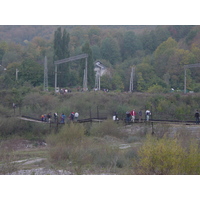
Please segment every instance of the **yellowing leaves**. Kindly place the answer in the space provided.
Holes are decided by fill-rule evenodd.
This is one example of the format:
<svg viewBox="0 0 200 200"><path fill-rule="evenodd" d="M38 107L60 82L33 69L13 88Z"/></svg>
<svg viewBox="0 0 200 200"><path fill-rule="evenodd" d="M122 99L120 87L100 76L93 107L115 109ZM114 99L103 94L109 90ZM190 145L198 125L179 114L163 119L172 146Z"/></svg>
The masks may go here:
<svg viewBox="0 0 200 200"><path fill-rule="evenodd" d="M199 174L200 172L199 165L200 167L200 153L199 148L196 142L192 141L188 149L182 147L176 138L168 138L164 136L163 138L159 139L155 137L148 135L145 142L138 152L139 156L138 169L138 174L155 174L160 175L158 174L168 175L172 174L176 175L181 174Z"/></svg>

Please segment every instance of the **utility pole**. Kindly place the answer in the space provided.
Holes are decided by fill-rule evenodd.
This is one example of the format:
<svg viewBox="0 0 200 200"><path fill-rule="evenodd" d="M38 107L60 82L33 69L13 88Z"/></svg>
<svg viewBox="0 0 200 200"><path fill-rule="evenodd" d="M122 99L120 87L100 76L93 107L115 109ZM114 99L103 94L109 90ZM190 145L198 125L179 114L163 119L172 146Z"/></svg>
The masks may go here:
<svg viewBox="0 0 200 200"><path fill-rule="evenodd" d="M187 68L188 67L184 66L184 94L186 94L186 78L187 74L186 73Z"/></svg>
<svg viewBox="0 0 200 200"><path fill-rule="evenodd" d="M95 89L96 87L98 91L98 81L99 83L98 73L96 73L95 80Z"/></svg>
<svg viewBox="0 0 200 200"><path fill-rule="evenodd" d="M86 70L84 69L83 84L83 91L85 87L86 77Z"/></svg>
<svg viewBox="0 0 200 200"><path fill-rule="evenodd" d="M16 81L18 81L18 73L19 71L16 67Z"/></svg>
<svg viewBox="0 0 200 200"><path fill-rule="evenodd" d="M135 67L132 67L131 71L130 84L129 88L129 92L133 92L133 83L135 71Z"/></svg>
<svg viewBox="0 0 200 200"><path fill-rule="evenodd" d="M95 85L96 89L97 87L97 90L100 90L100 84L101 70L101 66L98 71L96 72Z"/></svg>
<svg viewBox="0 0 200 200"><path fill-rule="evenodd" d="M48 91L48 73L47 62L47 58L45 55L44 64L44 91Z"/></svg>
<svg viewBox="0 0 200 200"><path fill-rule="evenodd" d="M99 78L98 82L99 80L98 85L98 90L100 90L100 83L101 71L101 67L100 70L99 74Z"/></svg>
<svg viewBox="0 0 200 200"><path fill-rule="evenodd" d="M84 86L85 86L84 90L87 91L88 87L87 89L87 58L86 56L85 63L85 82Z"/></svg>

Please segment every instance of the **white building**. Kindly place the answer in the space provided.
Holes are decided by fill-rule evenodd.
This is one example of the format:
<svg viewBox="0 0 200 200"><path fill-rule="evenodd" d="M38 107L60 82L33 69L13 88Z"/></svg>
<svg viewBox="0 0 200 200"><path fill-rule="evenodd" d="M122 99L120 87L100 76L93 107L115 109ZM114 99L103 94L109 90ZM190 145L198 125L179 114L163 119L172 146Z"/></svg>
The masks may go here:
<svg viewBox="0 0 200 200"><path fill-rule="evenodd" d="M95 61L94 64L95 66L94 71L96 72L95 79L95 90L100 90L100 77L104 75L107 71L107 68L99 61Z"/></svg>

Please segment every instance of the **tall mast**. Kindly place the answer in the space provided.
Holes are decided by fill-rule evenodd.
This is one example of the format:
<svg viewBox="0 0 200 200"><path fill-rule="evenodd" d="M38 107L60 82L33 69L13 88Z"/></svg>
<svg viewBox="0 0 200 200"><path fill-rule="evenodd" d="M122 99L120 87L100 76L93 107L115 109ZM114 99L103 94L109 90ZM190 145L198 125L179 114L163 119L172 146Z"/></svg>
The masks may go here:
<svg viewBox="0 0 200 200"><path fill-rule="evenodd" d="M48 73L47 62L47 58L45 55L44 62L44 91L48 91Z"/></svg>

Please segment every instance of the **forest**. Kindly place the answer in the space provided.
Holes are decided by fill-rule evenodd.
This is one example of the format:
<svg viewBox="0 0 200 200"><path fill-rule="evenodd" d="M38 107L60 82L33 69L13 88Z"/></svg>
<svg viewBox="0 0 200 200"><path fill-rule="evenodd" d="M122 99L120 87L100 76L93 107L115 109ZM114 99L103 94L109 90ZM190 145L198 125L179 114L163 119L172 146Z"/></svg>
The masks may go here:
<svg viewBox="0 0 200 200"><path fill-rule="evenodd" d="M80 25L74 26L31 26L22 25L16 26L0 26L0 53L1 73L0 75L1 89L5 89L18 88L25 85L33 87L43 87L44 77L44 58L46 55L48 62L48 82L49 90L53 90L54 84L54 61L81 54L86 52L89 56L88 63L88 85L89 91L95 87L94 61L101 61L107 69L107 73L101 77L101 88L105 88L114 91L129 91L131 67L135 67L135 72L133 80L133 92L147 92L152 93L157 92L161 92L165 93L170 92L172 87L176 91L182 91L184 87L184 65L199 63L200 41L200 26L187 25L131 26L84 26ZM84 60L79 60L60 66L58 70L58 87L72 89L83 86L83 76ZM191 68L187 70L187 91L199 92L199 68Z"/></svg>

